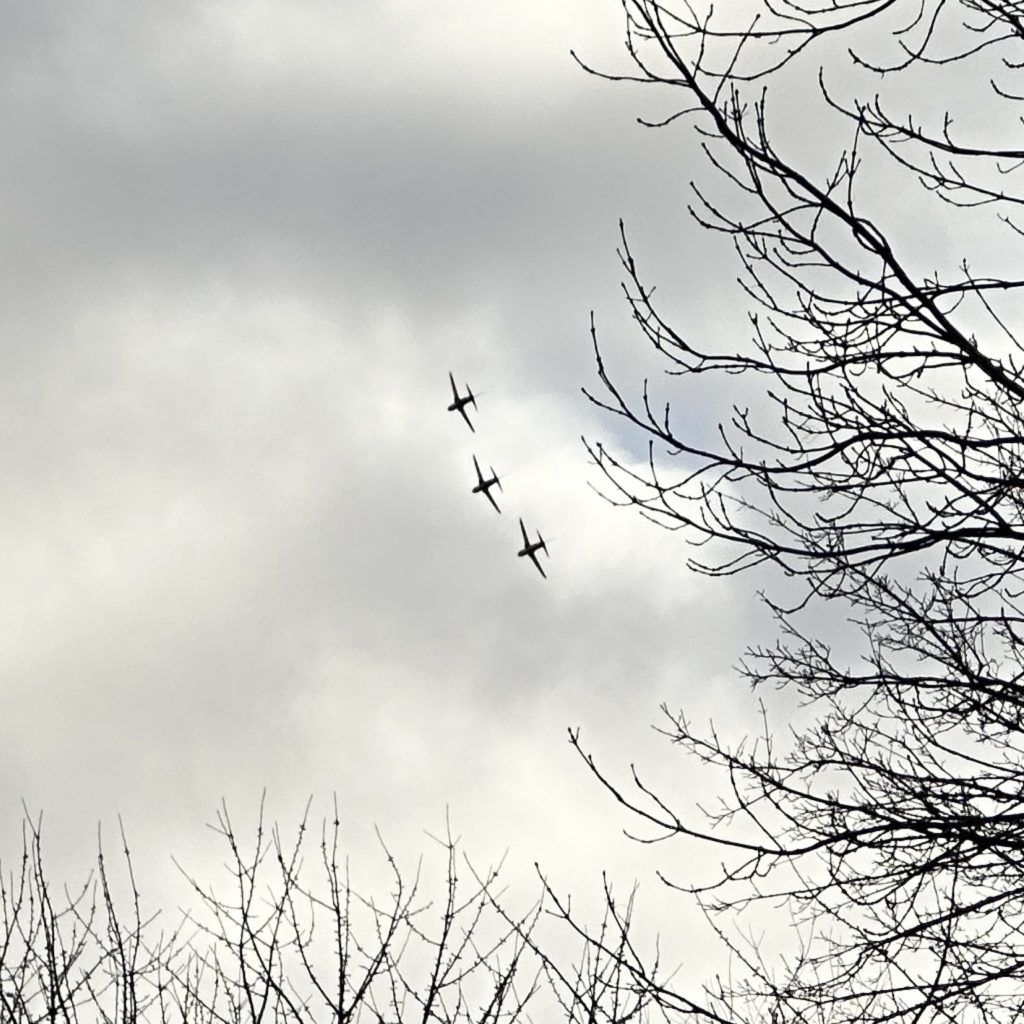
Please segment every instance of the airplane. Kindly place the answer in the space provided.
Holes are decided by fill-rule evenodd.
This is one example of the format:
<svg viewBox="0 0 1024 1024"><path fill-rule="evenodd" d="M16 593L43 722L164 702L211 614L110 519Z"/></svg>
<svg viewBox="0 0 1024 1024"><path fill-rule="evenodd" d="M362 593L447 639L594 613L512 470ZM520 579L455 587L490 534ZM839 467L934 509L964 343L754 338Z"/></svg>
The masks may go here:
<svg viewBox="0 0 1024 1024"><path fill-rule="evenodd" d="M519 521L524 543L523 549L518 552L518 557L528 556L532 561L542 576L546 579L546 574L540 564L536 552L539 550L544 550L545 554L549 554L542 536L538 533L538 538L537 542L531 544L529 540L523 520L520 517Z"/></svg>
<svg viewBox="0 0 1024 1024"><path fill-rule="evenodd" d="M458 411L465 420L471 431L475 432L475 428L470 420L465 408L470 403L476 408L476 401L468 384L466 386L466 396L460 396L452 374L450 371L449 376L453 393L454 401L447 407L448 411Z"/></svg>
<svg viewBox="0 0 1024 1024"><path fill-rule="evenodd" d="M493 466L491 468L491 478L485 480L483 476L476 456L474 455L473 460L478 482L472 489L472 493L482 493L487 498L500 515L501 511L493 496L490 492L490 488L497 484L499 490L503 490L499 478L495 472Z"/></svg>

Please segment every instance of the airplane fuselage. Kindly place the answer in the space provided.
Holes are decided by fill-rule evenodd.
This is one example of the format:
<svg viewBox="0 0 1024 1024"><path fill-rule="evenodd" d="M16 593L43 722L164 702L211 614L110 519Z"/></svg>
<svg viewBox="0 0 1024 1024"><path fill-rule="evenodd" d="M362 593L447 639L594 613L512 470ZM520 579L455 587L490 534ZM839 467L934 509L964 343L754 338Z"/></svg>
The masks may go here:
<svg viewBox="0 0 1024 1024"><path fill-rule="evenodd" d="M518 557L528 557L532 562L542 577L548 578L539 560L537 553L541 549L547 554L546 544L541 540L533 544L527 544L523 549L518 552Z"/></svg>
<svg viewBox="0 0 1024 1024"><path fill-rule="evenodd" d="M475 397L467 383L466 388L466 395L460 395L452 373L450 371L449 376L453 397L453 402L447 406L448 411L454 411L459 413L463 418L471 430L475 432L475 428L470 420L466 407L467 405L472 404L475 409L476 407Z"/></svg>
<svg viewBox="0 0 1024 1024"><path fill-rule="evenodd" d="M524 544L523 548L518 552L518 557L529 557L542 576L546 578L546 574L541 565L536 552L542 550L547 554L546 544L542 536L538 532L538 541L530 543L525 525L521 517L519 523Z"/></svg>

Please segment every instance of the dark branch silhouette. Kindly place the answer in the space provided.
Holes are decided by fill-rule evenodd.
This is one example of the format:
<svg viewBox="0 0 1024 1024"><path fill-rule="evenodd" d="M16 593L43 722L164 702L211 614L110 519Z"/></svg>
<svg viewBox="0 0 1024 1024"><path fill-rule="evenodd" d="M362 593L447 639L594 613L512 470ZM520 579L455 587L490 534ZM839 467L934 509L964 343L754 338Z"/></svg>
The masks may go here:
<svg viewBox="0 0 1024 1024"><path fill-rule="evenodd" d="M380 850L391 879L388 891L367 896L353 886L342 850L343 828L337 810L314 831L309 826L309 807L290 836L266 822L262 805L249 841L242 840L225 805L212 825L227 855L216 876L203 879L180 867L195 899L170 933L162 931L156 915L144 917L129 846L120 832L121 858L115 869L109 865L101 844L93 874L77 890L53 883L45 870L40 821L25 819L21 857L15 865L0 865L0 1017L4 1024L74 1024L93 1021L114 1024L255 1024L259 1022L405 1024L515 1024L533 1019L563 1019L574 1022L643 1021L647 999L627 994L616 959L594 954L583 941L574 943L583 952L573 961L563 940L555 957L537 925L552 914L536 899L515 913L501 881L502 864L480 872L465 859L449 829L432 841L441 861L440 882L427 882L430 859L405 872L381 840Z"/></svg>
<svg viewBox="0 0 1024 1024"><path fill-rule="evenodd" d="M638 401L611 371L592 328L599 387L589 397L649 439L646 463L588 442L607 496L701 545L690 567L715 576L773 567L787 579L785 598L769 599L780 629L777 643L750 650L742 670L751 684L787 690L800 711L784 732L766 719L762 734L735 745L666 708L663 732L686 753L722 773L724 802L698 821L636 777L621 785L572 740L609 793L636 816L645 841L680 840L715 850L724 866L713 879L692 877L684 859L663 874L666 886L700 901L730 954L732 975L691 1000L625 956L634 983L647 982L664 1012L733 1021L1006 1021L1020 1019L1024 993L1024 432L1020 299L1024 146L1020 141L1024 11L1002 0L767 2L712 13L686 3L624 0L631 72L601 77L645 83L674 99L675 112L648 124L695 127L711 169L710 182L694 183L691 213L698 227L731 238L749 308L748 336L696 340L663 314L622 230L626 298L639 333L656 350L691 421L700 393L743 394L728 420L694 440L646 380ZM787 957L739 941L733 926L758 908L788 908L795 952ZM802 147L776 141L781 99L799 89L820 101ZM840 656L823 631L833 608L848 622ZM950 250L934 251L920 228L942 222Z"/></svg>

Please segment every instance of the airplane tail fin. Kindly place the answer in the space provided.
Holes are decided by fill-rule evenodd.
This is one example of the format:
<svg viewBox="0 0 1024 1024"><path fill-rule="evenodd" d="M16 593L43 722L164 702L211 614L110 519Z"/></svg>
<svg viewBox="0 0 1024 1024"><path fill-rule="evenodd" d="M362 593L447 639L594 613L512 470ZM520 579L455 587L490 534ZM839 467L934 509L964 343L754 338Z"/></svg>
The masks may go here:
<svg viewBox="0 0 1024 1024"><path fill-rule="evenodd" d="M504 491L500 479L496 473L493 466L490 466L491 473L500 491Z"/></svg>

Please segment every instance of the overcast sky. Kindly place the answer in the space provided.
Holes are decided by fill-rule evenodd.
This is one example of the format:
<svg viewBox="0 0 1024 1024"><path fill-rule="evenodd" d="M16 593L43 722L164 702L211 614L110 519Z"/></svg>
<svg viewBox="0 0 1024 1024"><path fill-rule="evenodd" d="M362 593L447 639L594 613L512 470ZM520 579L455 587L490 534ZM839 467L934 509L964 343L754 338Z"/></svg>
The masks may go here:
<svg viewBox="0 0 1024 1024"><path fill-rule="evenodd" d="M731 671L758 615L746 583L714 583L686 572L684 542L600 502L579 436L634 444L578 394L593 381L587 325L594 308L622 380L638 387L646 364L623 315L615 250L620 215L656 279L696 330L726 321L710 242L685 220L688 149L678 137L637 127L647 95L588 78L568 52L623 66L619 6L590 0L442 0L165 2L18 0L0 5L0 214L0 432L4 497L0 507L0 687L0 850L12 851L22 810L43 811L56 870L92 856L96 823L122 815L151 892L161 893L172 852L189 864L205 857L204 828L224 796L244 827L266 788L270 813L287 825L312 794L317 815L337 792L353 850L367 848L375 823L392 843L415 850L449 812L470 853L485 861L509 847L515 871L538 861L567 884L597 884L600 868L649 875L650 861L619 838L625 821L573 758L565 728L574 725L610 769L636 762L680 789L688 772L649 730L662 700L699 718L738 715L746 697ZM517 556L519 514L550 541L549 580ZM506 477L500 517L471 489L473 452ZM448 411L448 369L479 394L476 435Z"/></svg>

